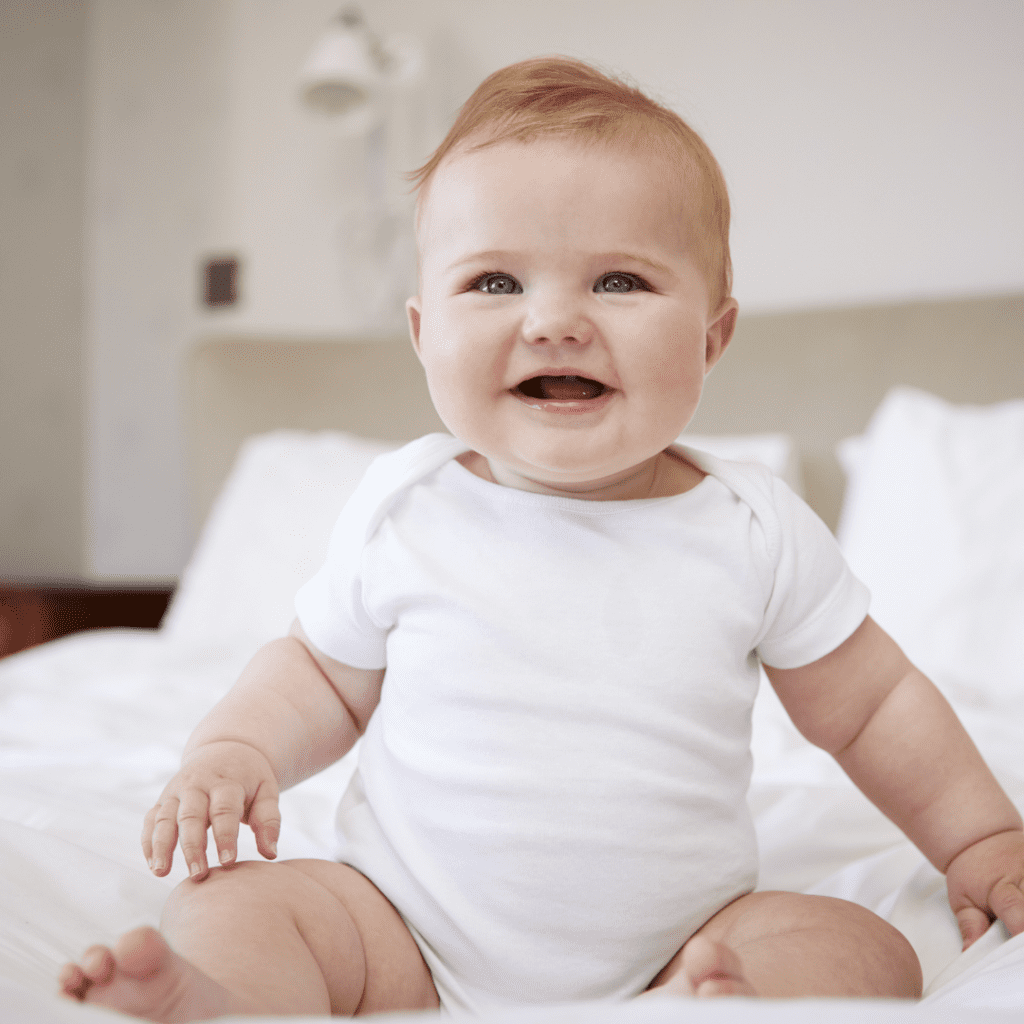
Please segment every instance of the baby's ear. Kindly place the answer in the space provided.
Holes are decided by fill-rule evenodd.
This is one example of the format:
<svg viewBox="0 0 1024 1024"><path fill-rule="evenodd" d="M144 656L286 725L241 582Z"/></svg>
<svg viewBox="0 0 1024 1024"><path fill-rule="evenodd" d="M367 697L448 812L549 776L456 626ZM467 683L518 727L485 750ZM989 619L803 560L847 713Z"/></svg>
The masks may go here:
<svg viewBox="0 0 1024 1024"><path fill-rule="evenodd" d="M735 329L738 312L738 303L731 297L725 300L707 327L706 336L706 358L705 373L709 372L719 359L731 340Z"/></svg>
<svg viewBox="0 0 1024 1024"><path fill-rule="evenodd" d="M406 307L410 336L415 351L418 357L420 354L420 335L421 313L421 303L418 295L407 300Z"/></svg>

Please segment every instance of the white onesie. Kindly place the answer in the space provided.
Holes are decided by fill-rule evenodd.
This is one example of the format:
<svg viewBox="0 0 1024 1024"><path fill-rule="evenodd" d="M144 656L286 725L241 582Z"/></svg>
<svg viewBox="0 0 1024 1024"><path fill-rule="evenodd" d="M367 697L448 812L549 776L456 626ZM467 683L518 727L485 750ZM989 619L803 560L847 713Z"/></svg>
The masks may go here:
<svg viewBox="0 0 1024 1024"><path fill-rule="evenodd" d="M745 798L750 776L750 719L758 681L758 657L776 667L795 667L823 657L853 632L867 614L868 592L849 572L829 531L785 485L762 468L684 451L709 476L685 494L651 500L593 501L535 494L483 481L454 460L466 447L446 435L430 435L376 460L338 519L325 565L295 598L299 620L313 643L331 657L359 668L387 668L380 700L361 744L358 771L338 810L344 860L372 879L402 914L430 967L444 1007L476 1011L494 1005L628 997L641 992L690 935L721 907L756 886L756 838Z"/></svg>

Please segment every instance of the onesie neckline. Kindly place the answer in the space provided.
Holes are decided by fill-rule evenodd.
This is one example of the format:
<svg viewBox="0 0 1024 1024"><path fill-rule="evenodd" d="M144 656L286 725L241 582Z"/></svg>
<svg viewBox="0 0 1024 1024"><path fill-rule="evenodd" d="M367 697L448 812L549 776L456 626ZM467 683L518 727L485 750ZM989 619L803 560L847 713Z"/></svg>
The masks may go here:
<svg viewBox="0 0 1024 1024"><path fill-rule="evenodd" d="M439 475L449 475L462 486L492 500L500 492L507 504L547 510L561 510L579 515L602 516L622 514L661 506L671 502L696 501L696 495L706 493L708 480L717 478L707 456L684 445L673 444L668 447L683 453L688 460L705 474L704 479L688 490L678 494L649 498L598 500L540 493L507 486L483 479L458 461L458 456L469 449L456 453L438 469Z"/></svg>

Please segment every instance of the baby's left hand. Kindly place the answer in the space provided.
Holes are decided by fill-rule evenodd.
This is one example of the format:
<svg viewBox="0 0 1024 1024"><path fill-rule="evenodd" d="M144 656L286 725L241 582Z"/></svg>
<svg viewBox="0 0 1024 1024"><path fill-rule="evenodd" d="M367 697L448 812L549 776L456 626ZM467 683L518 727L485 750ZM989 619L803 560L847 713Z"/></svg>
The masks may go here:
<svg viewBox="0 0 1024 1024"><path fill-rule="evenodd" d="M1016 829L992 835L969 846L953 859L946 871L949 900L959 924L965 950L987 931L993 918L998 917L1005 925L1012 936L1024 931L1024 832Z"/></svg>

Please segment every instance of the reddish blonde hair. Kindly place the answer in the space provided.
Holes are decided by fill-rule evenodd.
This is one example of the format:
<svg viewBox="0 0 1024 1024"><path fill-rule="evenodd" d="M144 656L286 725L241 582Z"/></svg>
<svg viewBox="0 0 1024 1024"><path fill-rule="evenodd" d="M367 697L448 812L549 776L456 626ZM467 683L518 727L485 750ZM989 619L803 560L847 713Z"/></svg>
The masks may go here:
<svg viewBox="0 0 1024 1024"><path fill-rule="evenodd" d="M423 200L430 181L442 161L459 148L471 151L506 142L528 142L540 136L565 136L584 143L616 144L667 158L680 172L681 186L690 192L696 254L706 276L713 311L731 294L732 274L729 241L730 206L725 179L715 158L700 136L673 111L653 101L638 89L606 75L582 61L564 57L544 57L523 61L497 71L484 80L462 107L449 133L425 164L408 175Z"/></svg>

